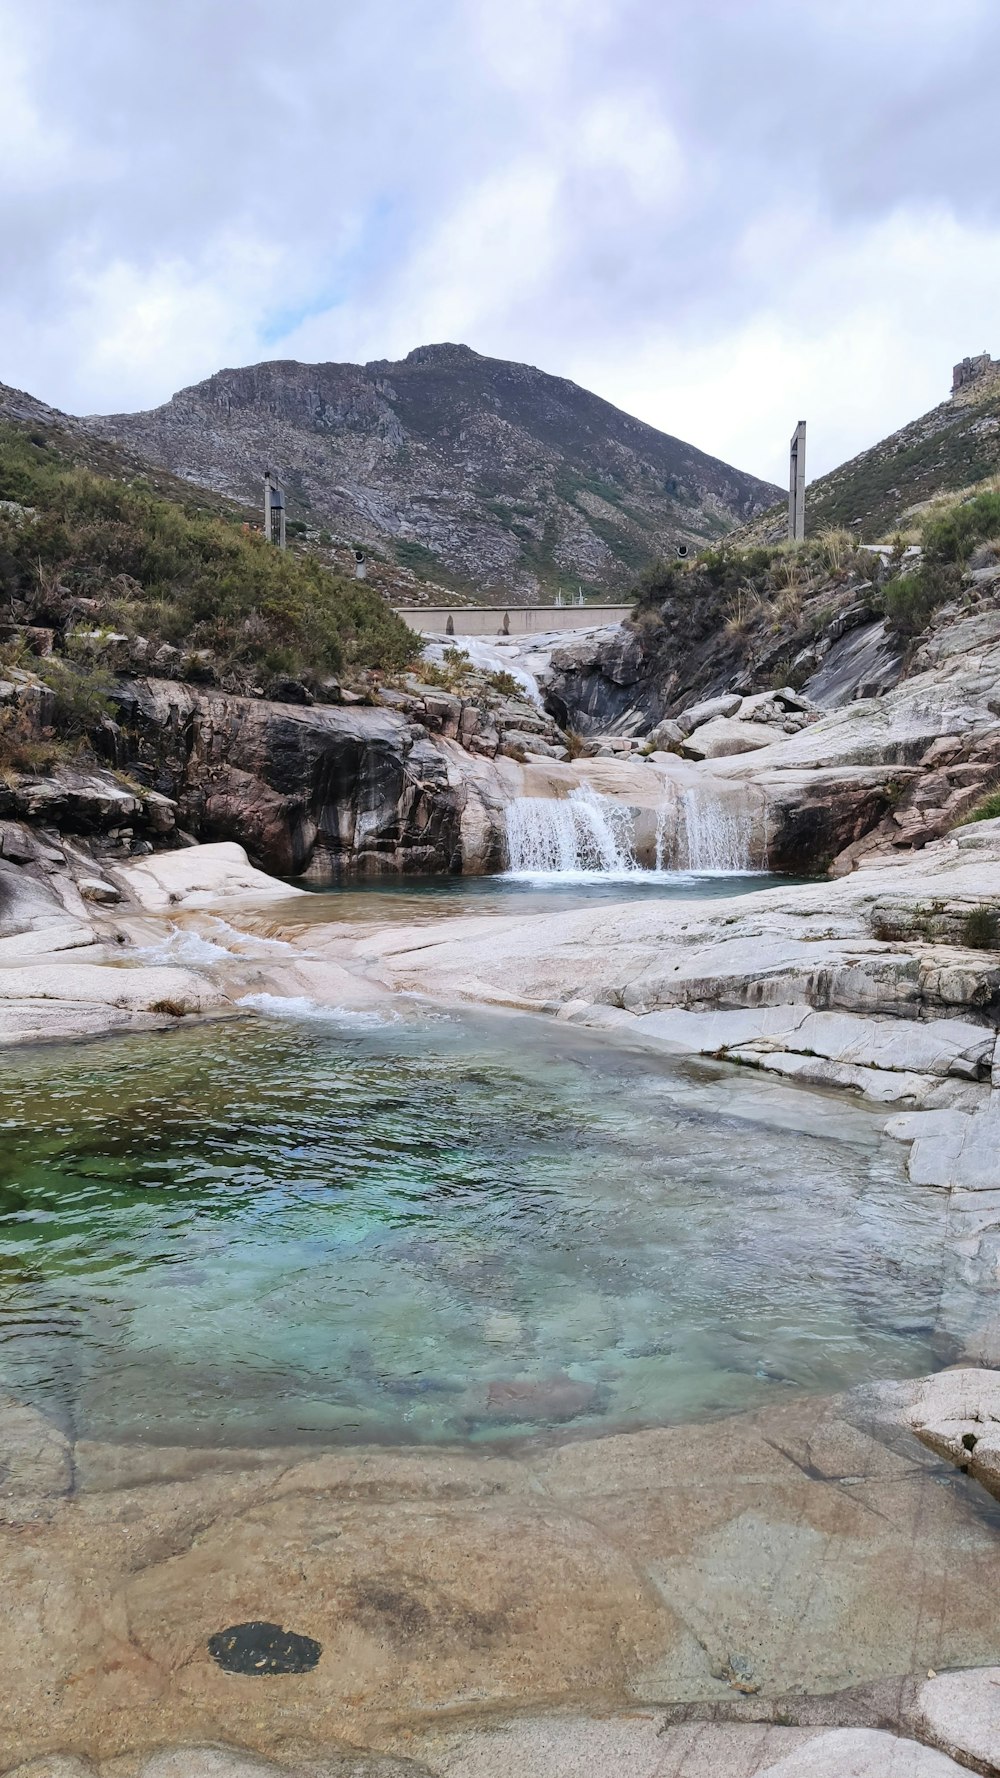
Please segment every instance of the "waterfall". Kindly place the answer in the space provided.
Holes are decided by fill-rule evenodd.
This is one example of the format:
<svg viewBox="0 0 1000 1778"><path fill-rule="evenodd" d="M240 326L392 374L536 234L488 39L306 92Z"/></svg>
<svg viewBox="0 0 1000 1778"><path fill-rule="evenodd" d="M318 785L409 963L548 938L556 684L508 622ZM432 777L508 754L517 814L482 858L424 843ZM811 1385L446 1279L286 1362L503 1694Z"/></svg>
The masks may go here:
<svg viewBox="0 0 1000 1778"><path fill-rule="evenodd" d="M585 784L574 789L568 798L520 797L512 800L505 809L508 870L515 874L566 875L583 872L622 876L655 872L746 872L754 869L755 814L752 802L736 788L726 796L714 785L668 786L654 812L651 808L635 810L617 798L600 794Z"/></svg>
<svg viewBox="0 0 1000 1778"><path fill-rule="evenodd" d="M506 808L508 867L514 873L566 873L584 871L623 874L640 870L633 848L631 811L627 805L594 792L588 785L581 785L566 799L523 797L514 799Z"/></svg>
<svg viewBox="0 0 1000 1778"><path fill-rule="evenodd" d="M752 869L753 811L747 800L727 802L701 786L691 786L681 791L682 835L685 868L692 871L746 872Z"/></svg>

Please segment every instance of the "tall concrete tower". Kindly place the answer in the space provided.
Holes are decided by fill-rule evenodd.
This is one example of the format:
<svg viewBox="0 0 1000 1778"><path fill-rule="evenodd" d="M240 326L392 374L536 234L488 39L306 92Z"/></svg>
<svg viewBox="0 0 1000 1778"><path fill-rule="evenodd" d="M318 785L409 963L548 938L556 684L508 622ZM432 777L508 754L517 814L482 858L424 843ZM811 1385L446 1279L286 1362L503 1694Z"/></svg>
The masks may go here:
<svg viewBox="0 0 1000 1778"><path fill-rule="evenodd" d="M806 421L799 420L790 444L790 463L788 535L790 541L803 542L805 535L805 461Z"/></svg>
<svg viewBox="0 0 1000 1778"><path fill-rule="evenodd" d="M272 543L277 542L279 549L286 549L286 525L285 504L283 491L272 479L269 469L264 476L264 535L266 540ZM275 522L279 534L275 537Z"/></svg>

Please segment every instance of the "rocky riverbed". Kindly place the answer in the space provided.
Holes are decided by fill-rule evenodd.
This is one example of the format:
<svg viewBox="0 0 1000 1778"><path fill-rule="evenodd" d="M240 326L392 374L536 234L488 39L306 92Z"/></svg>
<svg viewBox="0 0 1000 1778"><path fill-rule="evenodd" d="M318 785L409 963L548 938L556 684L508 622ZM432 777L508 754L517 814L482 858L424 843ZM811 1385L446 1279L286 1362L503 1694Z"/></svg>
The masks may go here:
<svg viewBox="0 0 1000 1778"><path fill-rule="evenodd" d="M12 1399L1 1408L5 1708L0 1767L44 1778L250 1778L276 1774L560 1778L588 1764L613 1778L742 1778L1000 1771L996 1626L997 1256L1000 1251L1000 954L997 931L1000 821L961 821L992 780L1000 739L995 702L1000 631L989 614L942 625L897 689L824 715L775 694L705 711L643 751L626 741L569 761L546 735L476 748L461 698L395 708L298 708L145 682L120 709L130 757L175 774L156 791L95 770L3 789L0 828L0 1044L38 1043L249 1017L270 999L364 1013L423 1002L517 1009L647 1053L708 1059L735 1110L749 1091L773 1110L799 1086L878 1109L916 1184L946 1196L948 1275L981 1298L982 1318L935 1378L828 1399L813 1397L703 1425L543 1440L508 1452L189 1448L103 1444ZM608 902L567 912L347 919L253 866L243 845L281 870L348 857L379 865L495 867L512 798L560 800L584 788L629 810L639 851L655 849L662 811L692 792L750 810L751 844L786 865L822 853L835 877L730 899ZM309 1639L322 1653L308 1672L226 1673L210 1645L233 1626L264 1623ZM209 844L176 844L192 828L233 837Z"/></svg>
<svg viewBox="0 0 1000 1778"><path fill-rule="evenodd" d="M905 1427L918 1392L899 1388L692 1427L552 1445L503 1456L462 1452L168 1450L75 1441L29 1410L6 1405L1 1416L6 1461L0 1492L6 1608L0 1635L5 1678L3 1758L25 1778L265 1778L272 1771L338 1778L468 1777L515 1772L529 1778L568 1778L585 1759L603 1773L670 1778L805 1774L944 1778L953 1752L992 1772L997 1743L995 1594L996 1512L976 1487L923 1449ZM284 1674L227 1671L210 1650L226 1627L263 1620L308 1639L320 1655L308 1669Z"/></svg>
<svg viewBox="0 0 1000 1778"><path fill-rule="evenodd" d="M994 1486L992 1372L965 1368L934 1378L933 1393L898 1385L829 1402L814 1398L712 1424L542 1445L506 1454L201 1450L93 1444L12 1401L3 1410L5 1761L40 1778L236 1778L269 1772L470 1777L509 1771L555 1778L587 1760L609 1774L910 1774L998 1769L995 1506L976 1481ZM911 1143L911 1175L949 1194L949 1243L983 1296L983 1324L966 1364L996 1363L995 1258L1000 1230L994 1073L1000 969L995 952L968 944L970 917L993 905L1000 855L999 824L985 822L829 883L775 889L735 901L648 903L521 918L486 915L406 925L315 920L317 901L255 872L235 842L156 854L104 867L116 901L35 866L4 866L6 935L0 942L0 1030L8 1043L246 1015L247 995L306 996L312 1005L384 1009L400 993L518 1008L604 1030L609 1040L729 1059L784 1084L794 1079L882 1104L890 1132ZM323 1650L316 1669L286 1677L247 1677L221 1671L208 1644L229 1626L264 1621L309 1638Z"/></svg>

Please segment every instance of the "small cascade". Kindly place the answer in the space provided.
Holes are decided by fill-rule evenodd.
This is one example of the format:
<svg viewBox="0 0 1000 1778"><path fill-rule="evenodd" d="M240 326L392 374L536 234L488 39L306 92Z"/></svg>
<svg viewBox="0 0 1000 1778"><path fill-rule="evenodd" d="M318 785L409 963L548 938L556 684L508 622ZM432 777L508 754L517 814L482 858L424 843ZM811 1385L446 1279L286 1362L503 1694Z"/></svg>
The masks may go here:
<svg viewBox="0 0 1000 1778"><path fill-rule="evenodd" d="M513 799L506 810L508 867L512 873L549 873L594 872L624 874L640 870L633 848L632 817L629 807L584 785L574 790L567 799L524 797Z"/></svg>
<svg viewBox="0 0 1000 1778"><path fill-rule="evenodd" d="M584 783L566 797L519 797L506 807L507 869L513 874L567 875L591 872L617 876L679 872L746 872L766 866L766 840L761 846L760 811L740 790L699 784L666 786L662 800L654 809L632 807L620 799L599 793Z"/></svg>
<svg viewBox="0 0 1000 1778"><path fill-rule="evenodd" d="M747 801L723 801L718 794L700 785L684 788L681 793L682 822L680 835L683 867L691 871L747 872L754 868L752 853L754 821L752 808Z"/></svg>
<svg viewBox="0 0 1000 1778"><path fill-rule="evenodd" d="M668 850L673 851L676 823L676 807L674 803L665 801L659 805L656 814L655 843L655 870L660 873L665 869Z"/></svg>
<svg viewBox="0 0 1000 1778"><path fill-rule="evenodd" d="M540 709L544 709L543 695L537 678L517 657L512 651L482 638L464 636L446 645L433 640L425 643L424 658L434 661L442 660L446 652L458 652L467 656L472 665L490 673L505 673L516 682L526 698Z"/></svg>

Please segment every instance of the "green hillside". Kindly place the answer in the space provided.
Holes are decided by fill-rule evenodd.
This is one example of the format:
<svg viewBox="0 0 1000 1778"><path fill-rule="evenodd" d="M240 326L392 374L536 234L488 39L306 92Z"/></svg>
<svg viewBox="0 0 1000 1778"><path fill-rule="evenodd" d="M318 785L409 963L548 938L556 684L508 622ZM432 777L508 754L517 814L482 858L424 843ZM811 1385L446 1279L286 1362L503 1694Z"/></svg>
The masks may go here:
<svg viewBox="0 0 1000 1778"><path fill-rule="evenodd" d="M807 486L806 503L807 534L817 536L833 528L849 528L863 541L875 541L909 525L911 510L942 494L957 493L1000 475L1000 375L987 375L972 383L960 393ZM788 507L780 502L742 528L737 539L742 543L778 541L784 534Z"/></svg>
<svg viewBox="0 0 1000 1778"><path fill-rule="evenodd" d="M250 527L245 511L233 503L132 463L108 444L37 424L0 423L0 591L9 628L40 625L54 631L57 651L73 657L85 633L90 657L110 632L131 642L133 660L151 660L164 646L178 677L192 669L231 690L251 690L269 676L294 676L313 682L352 667L395 668L413 655L413 637L377 592L364 583L333 574L305 549L278 552Z"/></svg>

